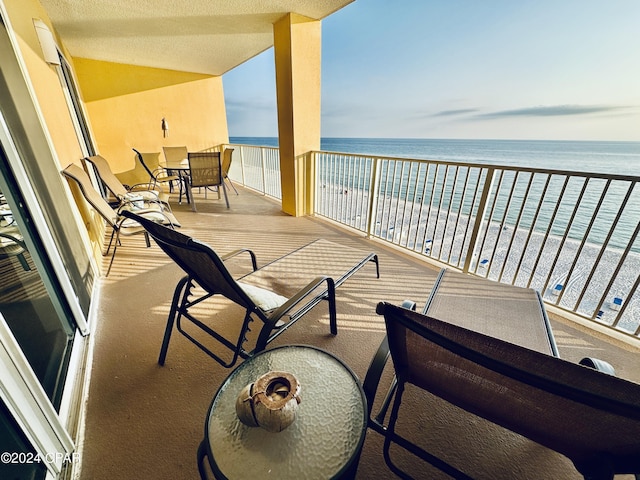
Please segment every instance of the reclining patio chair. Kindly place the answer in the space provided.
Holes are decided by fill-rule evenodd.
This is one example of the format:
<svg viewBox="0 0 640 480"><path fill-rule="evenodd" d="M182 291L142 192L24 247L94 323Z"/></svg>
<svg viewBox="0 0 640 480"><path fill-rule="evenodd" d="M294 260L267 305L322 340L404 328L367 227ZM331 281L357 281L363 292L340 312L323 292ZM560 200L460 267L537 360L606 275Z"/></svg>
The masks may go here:
<svg viewBox="0 0 640 480"><path fill-rule="evenodd" d="M144 215L150 222L159 222L167 224L173 227L179 225L172 213L164 210L160 207L152 208L140 208L136 203L123 205L117 210L110 206L97 190L93 186L86 172L78 165L72 163L61 172L69 181L75 182L84 198L112 229L109 244L103 256L108 255L113 243L113 251L106 275L109 275L115 256L121 234L127 236L138 234L144 234L147 247L151 246L145 229L139 224L126 218L122 215L128 208L135 209L140 216Z"/></svg>
<svg viewBox="0 0 640 480"><path fill-rule="evenodd" d="M93 167L95 172L109 192L117 199L120 204L126 203L132 199L141 198L145 203L150 202L162 202L168 210L171 210L169 204L169 194L163 191L159 185L153 187L150 181L148 182L125 187L112 171L109 164L105 158L99 155L85 157L84 161Z"/></svg>
<svg viewBox="0 0 640 480"><path fill-rule="evenodd" d="M569 458L585 479L612 479L615 474L636 474L640 473L640 385L627 381L597 370L600 365L612 370L606 362L586 358L578 365L417 313L406 308L380 302L376 311L385 317L387 334L371 365L364 382L364 388L371 411L381 372L390 350L398 386L390 390L383 404L384 411L393 399L392 409L386 426L384 413L370 418L369 427L385 436L384 453L385 460L394 473L404 478L411 478L394 464L389 453L390 445L395 443L458 479L472 478L451 465L429 453L412 441L396 433L395 428L406 384L413 384L469 412L519 434Z"/></svg>
<svg viewBox="0 0 640 480"><path fill-rule="evenodd" d="M252 251L241 249L221 257L209 246L190 237L142 218L131 212L122 212L125 216L138 221L171 259L187 273L178 283L175 289L158 363L164 365L171 335L175 324L177 330L224 367L232 367L239 358L246 358L265 349L268 344L285 331L322 300L329 301L330 333L337 335L337 327L335 289L366 264L371 261L376 263L376 271L379 278L378 259L376 254L334 244L325 240L318 240L260 268ZM219 293L245 310L244 319L237 329L238 339L230 339L194 316L205 307L200 303ZM253 271L235 280L223 262L242 253L249 254ZM211 337L217 348L215 352L182 327L183 318L187 320ZM246 350L245 346L255 317L262 322L253 350ZM233 352L224 358L219 354L220 346Z"/></svg>

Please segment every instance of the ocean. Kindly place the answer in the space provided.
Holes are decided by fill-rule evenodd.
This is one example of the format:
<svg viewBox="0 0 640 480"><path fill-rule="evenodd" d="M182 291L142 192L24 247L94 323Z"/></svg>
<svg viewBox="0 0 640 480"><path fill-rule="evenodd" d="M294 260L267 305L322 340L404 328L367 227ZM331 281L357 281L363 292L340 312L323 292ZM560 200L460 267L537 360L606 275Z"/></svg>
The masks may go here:
<svg viewBox="0 0 640 480"><path fill-rule="evenodd" d="M493 164L503 166L510 166L635 176L640 176L640 142L602 141L494 140L420 139L369 138L321 138L321 151L352 153L405 158L442 160L466 163ZM275 137L231 137L230 143L276 147L279 140Z"/></svg>
<svg viewBox="0 0 640 480"><path fill-rule="evenodd" d="M491 260L483 275L495 280L513 279L514 284L526 284L540 290L546 301L589 317L595 317L608 324L619 321L618 327L634 332L640 323L640 295L637 290L640 267L640 238L636 237L640 222L640 142L398 139L322 138L320 151L367 155L385 158L402 158L575 172L621 176L608 183L606 179L595 179L586 191L579 210L573 208L584 182L584 176L574 177L557 209L545 200L538 219L528 206L521 218L518 208L510 209L508 189L496 199L494 211L507 213L494 215L486 228L488 235L474 256L479 264ZM408 168L400 173L393 170L391 177L396 186L382 192L382 214L377 219L373 235L393 242L416 250L438 260L458 265L465 251L452 261L451 252L464 228L438 230L441 217L448 226L449 217L470 218L470 206L456 196L436 198L406 195L410 185L416 185L415 192L422 192L424 186L455 182L453 176L426 176L426 169ZM354 167L356 161L336 154L337 161L345 164L326 163L317 181L322 184L321 197L316 208L323 209L323 198L328 198L326 216L333 219L332 210L338 211L338 220L360 230L366 228L353 222L362 222L367 212L356 211L366 195L364 186L369 174ZM251 137L230 138L231 143L259 146L277 147L277 138ZM564 175L555 175L549 185L548 198L554 199L560 194ZM542 175L531 184L531 198L538 198L543 190L546 177ZM618 309L610 306L613 296L625 299L626 308L618 320ZM525 197L526 181L513 190L515 203ZM559 300L550 289L563 284L563 293ZM340 173L353 172L345 177L333 176ZM390 178L382 169L380 178ZM548 227L549 238L542 243ZM459 192L450 185L445 190ZM603 208L595 207L601 200Z"/></svg>

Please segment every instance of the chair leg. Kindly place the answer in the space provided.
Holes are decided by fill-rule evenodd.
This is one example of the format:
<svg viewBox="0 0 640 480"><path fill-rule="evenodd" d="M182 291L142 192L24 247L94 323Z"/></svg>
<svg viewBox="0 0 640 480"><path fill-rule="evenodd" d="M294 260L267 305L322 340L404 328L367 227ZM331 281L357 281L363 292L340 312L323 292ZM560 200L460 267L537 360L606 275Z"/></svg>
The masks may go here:
<svg viewBox="0 0 640 480"><path fill-rule="evenodd" d="M107 250L106 251L103 255L108 255L116 233L116 228L112 228L112 232L110 238L110 239Z"/></svg>
<svg viewBox="0 0 640 480"><path fill-rule="evenodd" d="M119 230L117 230L117 231L114 244L113 251L109 265L105 277L108 277L113 264L119 240ZM112 235L112 240L113 238L113 233ZM111 241L110 244L111 246Z"/></svg>
<svg viewBox="0 0 640 480"><path fill-rule="evenodd" d="M21 265L25 271L30 271L31 269L23 253L21 253L18 255L18 259Z"/></svg>
<svg viewBox="0 0 640 480"><path fill-rule="evenodd" d="M207 456L205 442L203 439L199 445L197 452L197 459L198 469L200 476L201 480L207 480L208 478L205 466L205 459Z"/></svg>
<svg viewBox="0 0 640 480"><path fill-rule="evenodd" d="M231 180L225 175L224 179L226 180L224 181L228 181L228 182L233 189L235 191L236 195L240 195L239 194L236 188Z"/></svg>
<svg viewBox="0 0 640 480"><path fill-rule="evenodd" d="M226 186L224 182L224 180L221 185L222 185L222 187L226 203L227 208L230 208L227 192ZM220 189L218 186L218 194L219 196L219 191Z"/></svg>
<svg viewBox="0 0 640 480"><path fill-rule="evenodd" d="M399 381L397 387L387 429L384 436L383 456L387 465L391 471L401 478L406 479L412 479L412 477L398 467L392 460L390 454L390 447L392 442L407 450L407 451L437 468L456 480L473 480L473 478L444 461L395 433L395 429L405 385L404 381Z"/></svg>
<svg viewBox="0 0 640 480"><path fill-rule="evenodd" d="M329 305L330 323L330 328L331 334L336 335L338 334L337 325L337 314L335 292L335 284L332 278L327 278L328 289L328 293L327 291Z"/></svg>
<svg viewBox="0 0 640 480"><path fill-rule="evenodd" d="M180 301L182 290L186 291L185 286L189 280L189 276L184 276L178 283L175 289L166 326L158 362L162 367L165 363L168 347L175 322L176 317L178 314L178 305Z"/></svg>

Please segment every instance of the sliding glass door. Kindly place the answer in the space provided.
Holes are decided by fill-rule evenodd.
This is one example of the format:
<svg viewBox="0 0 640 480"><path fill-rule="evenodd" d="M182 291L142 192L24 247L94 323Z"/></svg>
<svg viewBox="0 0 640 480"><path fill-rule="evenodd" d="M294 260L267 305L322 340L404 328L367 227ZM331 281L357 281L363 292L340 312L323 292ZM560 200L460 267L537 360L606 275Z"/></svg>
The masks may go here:
<svg viewBox="0 0 640 480"><path fill-rule="evenodd" d="M51 144L30 80L25 75L18 41L7 21L6 9L0 0L0 347L0 452L54 455L46 463L0 462L0 478L58 478L75 449L72 437L81 384L75 382L83 368L85 337L89 332L88 319L96 269L90 256L86 234L75 219Z"/></svg>
<svg viewBox="0 0 640 480"><path fill-rule="evenodd" d="M34 250L41 249L38 241L28 229L28 225L33 223L24 207L24 202L9 169L4 148L0 148L0 312L8 325L53 405L59 407L69 354L75 328L71 315L66 306L58 300L59 292L51 282L48 288L40 273L40 269L46 271L52 267L46 265L46 259L42 259L39 266L34 259Z"/></svg>

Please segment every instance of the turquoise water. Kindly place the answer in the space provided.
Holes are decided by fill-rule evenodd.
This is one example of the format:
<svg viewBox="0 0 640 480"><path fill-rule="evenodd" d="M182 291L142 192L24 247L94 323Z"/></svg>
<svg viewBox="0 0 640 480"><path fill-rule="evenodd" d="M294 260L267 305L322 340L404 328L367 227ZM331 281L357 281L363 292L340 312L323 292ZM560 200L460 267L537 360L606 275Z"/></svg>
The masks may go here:
<svg viewBox="0 0 640 480"><path fill-rule="evenodd" d="M321 143L321 150L334 152L355 153L383 156L453 161L467 163L491 164L535 168L565 170L593 173L640 176L640 142L590 141L468 140L430 139L337 138L322 138ZM278 139L274 137L233 137L229 140L233 143L277 147Z"/></svg>

